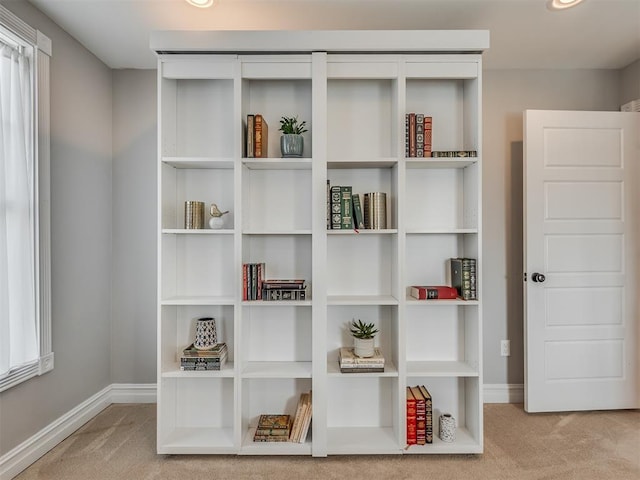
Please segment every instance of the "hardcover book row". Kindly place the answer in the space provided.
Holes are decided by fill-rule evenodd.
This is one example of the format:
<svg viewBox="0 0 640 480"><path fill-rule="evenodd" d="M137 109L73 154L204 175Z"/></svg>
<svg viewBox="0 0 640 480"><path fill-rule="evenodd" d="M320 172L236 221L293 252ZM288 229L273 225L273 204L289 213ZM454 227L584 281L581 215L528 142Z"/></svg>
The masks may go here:
<svg viewBox="0 0 640 480"><path fill-rule="evenodd" d="M331 186L327 179L327 229L341 230L382 229L387 229L386 192L374 192L364 193L362 201L359 193L353 193L353 186Z"/></svg>
<svg viewBox="0 0 640 480"><path fill-rule="evenodd" d="M243 300L248 301L258 300L267 301L296 300L306 300L306 281L303 279L264 279L266 268L265 263L245 263L243 266Z"/></svg>

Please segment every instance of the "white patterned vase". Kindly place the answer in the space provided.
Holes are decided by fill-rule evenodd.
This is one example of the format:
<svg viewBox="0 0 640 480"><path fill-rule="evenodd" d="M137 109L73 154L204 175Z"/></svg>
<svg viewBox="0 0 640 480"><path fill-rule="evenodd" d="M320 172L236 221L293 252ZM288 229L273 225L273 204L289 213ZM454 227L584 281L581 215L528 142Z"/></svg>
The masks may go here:
<svg viewBox="0 0 640 480"><path fill-rule="evenodd" d="M444 414L439 417L439 423L440 439L444 442L451 442L455 441L456 435L456 429L455 418L450 414Z"/></svg>
<svg viewBox="0 0 640 480"><path fill-rule="evenodd" d="M207 350L213 348L217 342L217 338L216 323L214 318L209 317L196 320L196 324L194 346L196 349L203 350Z"/></svg>

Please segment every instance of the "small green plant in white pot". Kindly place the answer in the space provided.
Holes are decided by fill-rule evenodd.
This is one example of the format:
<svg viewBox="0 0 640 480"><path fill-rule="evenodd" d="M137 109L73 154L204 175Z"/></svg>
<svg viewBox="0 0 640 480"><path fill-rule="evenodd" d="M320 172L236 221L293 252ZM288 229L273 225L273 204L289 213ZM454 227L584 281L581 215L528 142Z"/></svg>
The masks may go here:
<svg viewBox="0 0 640 480"><path fill-rule="evenodd" d="M354 353L356 356L365 358L374 356L375 336L379 331L373 323L363 323L360 319L351 321L350 328L350 332L354 339Z"/></svg>
<svg viewBox="0 0 640 480"><path fill-rule="evenodd" d="M291 117L283 116L280 120L280 125L279 129L282 133L280 140L281 151L283 158L292 157L302 157L304 142L302 134L308 131L306 127L306 121L299 121L297 116Z"/></svg>

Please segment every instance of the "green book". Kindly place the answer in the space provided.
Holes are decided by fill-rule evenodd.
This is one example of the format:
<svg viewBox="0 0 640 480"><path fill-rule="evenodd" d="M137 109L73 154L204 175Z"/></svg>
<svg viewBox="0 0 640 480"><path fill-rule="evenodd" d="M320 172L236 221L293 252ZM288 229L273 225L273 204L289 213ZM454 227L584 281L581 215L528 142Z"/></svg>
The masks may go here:
<svg viewBox="0 0 640 480"><path fill-rule="evenodd" d="M353 212L354 228L359 229L363 229L365 228L362 208L359 194L352 194Z"/></svg>
<svg viewBox="0 0 640 480"><path fill-rule="evenodd" d="M353 220L352 213L353 209L352 204L352 186L341 186L341 229L353 229Z"/></svg>
<svg viewBox="0 0 640 480"><path fill-rule="evenodd" d="M330 190L331 200L330 198L331 214L331 229L341 229L341 186L331 186Z"/></svg>

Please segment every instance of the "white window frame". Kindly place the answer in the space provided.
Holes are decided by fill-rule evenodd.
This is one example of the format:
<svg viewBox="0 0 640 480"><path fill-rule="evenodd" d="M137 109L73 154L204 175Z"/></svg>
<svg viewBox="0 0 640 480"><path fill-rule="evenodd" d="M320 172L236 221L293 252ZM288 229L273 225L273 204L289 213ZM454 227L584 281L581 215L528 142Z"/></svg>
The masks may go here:
<svg viewBox="0 0 640 480"><path fill-rule="evenodd" d="M0 380L0 392L29 379L44 374L54 368L54 355L52 351L51 330L50 213L50 79L49 75L52 47L50 39L24 22L0 4L0 25L12 34L34 48L35 60L33 64L34 91L33 114L34 128L35 180L37 187L34 191L36 211L35 219L36 227L36 286L37 297L36 312L38 319L39 358L33 362L12 370Z"/></svg>

